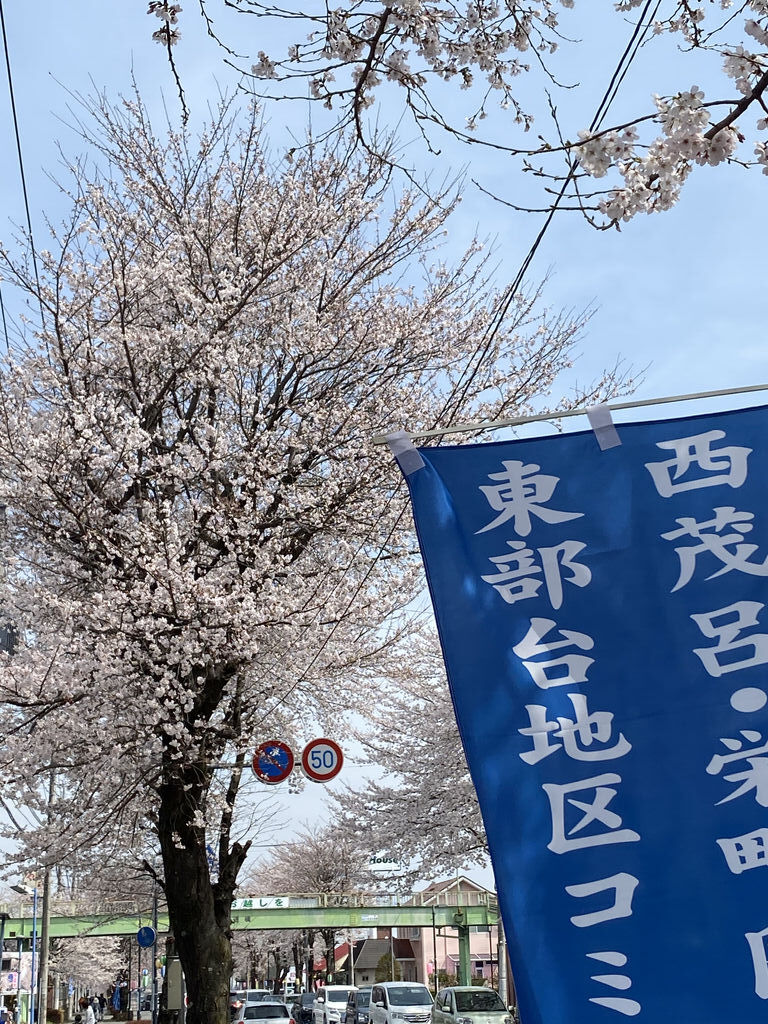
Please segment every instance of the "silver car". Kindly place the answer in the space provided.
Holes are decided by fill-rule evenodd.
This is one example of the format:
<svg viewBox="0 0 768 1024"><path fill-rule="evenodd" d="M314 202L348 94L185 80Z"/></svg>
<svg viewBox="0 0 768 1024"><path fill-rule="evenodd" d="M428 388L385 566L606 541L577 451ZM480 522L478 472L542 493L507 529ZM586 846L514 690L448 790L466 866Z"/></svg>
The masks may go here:
<svg viewBox="0 0 768 1024"><path fill-rule="evenodd" d="M512 1024L512 1015L497 992L490 988L466 986L456 986L443 989L438 992L432 1011L432 1024Z"/></svg>
<svg viewBox="0 0 768 1024"><path fill-rule="evenodd" d="M257 1022L265 1024L295 1024L290 1009L285 1003L275 1000L270 1001L262 1000L257 1002L243 1004L235 1020L235 1024L248 1024L248 1022Z"/></svg>

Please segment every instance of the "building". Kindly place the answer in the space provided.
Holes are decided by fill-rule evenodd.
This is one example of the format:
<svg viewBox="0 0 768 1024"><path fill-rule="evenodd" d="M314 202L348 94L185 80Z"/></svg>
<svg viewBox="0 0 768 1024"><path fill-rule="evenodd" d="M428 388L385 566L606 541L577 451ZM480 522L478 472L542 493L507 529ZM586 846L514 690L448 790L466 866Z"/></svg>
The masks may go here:
<svg viewBox="0 0 768 1024"><path fill-rule="evenodd" d="M422 980L418 972L418 964L414 948L409 939L391 935L389 929L378 929L378 937L365 939L354 943L354 984L359 987L372 985L377 981L389 980L418 981ZM379 971L379 979L375 976Z"/></svg>
<svg viewBox="0 0 768 1024"><path fill-rule="evenodd" d="M435 991L443 985L458 984L459 952L459 934L457 928L438 927L434 929L404 929L400 931L410 940L417 963L417 979L426 982ZM421 902L428 906L431 901L436 906L447 903L472 906L495 898L495 893L474 882L466 876L460 875L454 878L429 884L420 894ZM498 980L498 925L488 927L472 926L470 930L470 971L472 979L483 980L495 988Z"/></svg>

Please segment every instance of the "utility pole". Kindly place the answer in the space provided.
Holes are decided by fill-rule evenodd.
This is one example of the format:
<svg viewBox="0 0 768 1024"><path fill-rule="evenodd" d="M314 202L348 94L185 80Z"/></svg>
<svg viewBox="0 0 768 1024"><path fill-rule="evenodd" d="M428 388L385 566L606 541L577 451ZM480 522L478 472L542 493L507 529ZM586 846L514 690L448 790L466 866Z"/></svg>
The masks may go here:
<svg viewBox="0 0 768 1024"><path fill-rule="evenodd" d="M38 1021L42 1024L47 1024L47 1008L49 961L50 906L51 872L50 864L46 863L44 867L41 916L41 940L38 977L39 992L38 1001ZM50 773L47 812L49 823L51 816L51 810L54 798L55 788L55 770L51 768Z"/></svg>
<svg viewBox="0 0 768 1024"><path fill-rule="evenodd" d="M0 912L0 970L2 970L2 962L4 954L4 941L6 920L8 919L9 915L5 912Z"/></svg>
<svg viewBox="0 0 768 1024"><path fill-rule="evenodd" d="M498 983L499 993L505 1004L509 1006L509 998L507 974L507 957L505 935L502 921L499 916L497 936L497 949Z"/></svg>

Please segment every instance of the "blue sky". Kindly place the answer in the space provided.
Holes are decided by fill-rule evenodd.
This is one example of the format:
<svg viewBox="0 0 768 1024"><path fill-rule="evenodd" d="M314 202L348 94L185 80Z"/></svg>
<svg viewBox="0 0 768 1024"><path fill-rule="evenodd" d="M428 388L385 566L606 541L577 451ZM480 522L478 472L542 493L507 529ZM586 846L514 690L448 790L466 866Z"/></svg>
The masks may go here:
<svg viewBox="0 0 768 1024"><path fill-rule="evenodd" d="M562 214L551 227L530 274L535 278L553 272L545 298L553 306L596 308L575 374L584 381L620 357L638 369L647 367L639 397L735 386L766 380L762 334L765 304L760 261L766 214L765 177L757 170L725 167L695 171L678 206L665 214L639 218L617 231L597 232L576 214ZM33 221L39 245L44 243L43 210L56 217L62 203L48 175L58 170L57 139L70 154L83 148L67 128L68 91L128 91L132 69L146 101L159 112L163 100L174 118L178 110L175 88L161 47L150 39L158 20L147 16L144 1L40 0L33 4L7 4L6 20ZM538 216L517 214L488 200L470 186L452 228L451 244L463 245L474 231L495 239L500 283L514 274L542 220ZM591 68L585 93L563 95L560 102L566 129L572 135L589 121L625 37L626 28L616 21L610 37L588 20L582 49L575 49L564 65L570 81L582 78L582 68ZM182 13L182 41L175 51L193 116L204 116L206 102L236 80L207 36L194 3ZM648 105L648 82L660 90L692 85L673 47L642 53L615 108L618 116ZM444 142L439 166L466 171L507 196L523 183L508 158ZM0 160L0 237L8 239L7 218L21 223L24 215L5 82L0 89ZM254 50L271 46L263 24L245 16L229 18L230 37ZM274 106L267 111L273 137L284 140L286 121L300 134L307 107Z"/></svg>
<svg viewBox="0 0 768 1024"><path fill-rule="evenodd" d="M619 359L646 373L636 395L641 398L768 382L764 335L766 306L763 259L768 179L757 170L725 167L695 172L675 210L631 222L620 231L597 232L575 213L556 218L530 272L534 280L552 271L545 299L554 307L596 307L573 378L585 382ZM111 95L129 91L132 70L149 108L161 113L163 101L176 118L179 104L163 50L150 39L158 20L147 16L145 0L24 0L6 4L5 14L33 223L38 245L45 245L44 210L56 221L65 207L50 175L60 173L57 139L70 155L83 149L66 125L70 92L105 90ZM494 204L470 187L452 228L450 245L463 248L475 231L495 239L500 283L512 277L542 221L538 216L518 214ZM194 118L204 115L206 102L236 80L223 64L221 51L207 38L195 2L187 2L176 56ZM565 96L562 107L570 135L589 122L619 51L626 30L619 24L610 39L600 33L592 9L583 32L590 44L573 55L570 71L574 79L588 66L591 86L584 97ZM23 223L24 218L8 96L3 72L0 105L0 239L10 240L9 222ZM692 85L690 72L679 72L679 58L669 45L655 58L650 50L638 60L638 76L628 80L616 114L649 104L648 71L658 92ZM502 191L516 188L517 172L507 158L445 142L443 161L457 171L466 163L469 177L482 172L484 182ZM285 140L286 123L301 135L306 108L275 106L266 113L276 140ZM304 797L281 796L294 821L323 813L320 786L310 786ZM270 48L263 27L248 17L229 22L251 52ZM18 306L5 288L4 300L11 311ZM570 428L584 428L582 421L570 420Z"/></svg>

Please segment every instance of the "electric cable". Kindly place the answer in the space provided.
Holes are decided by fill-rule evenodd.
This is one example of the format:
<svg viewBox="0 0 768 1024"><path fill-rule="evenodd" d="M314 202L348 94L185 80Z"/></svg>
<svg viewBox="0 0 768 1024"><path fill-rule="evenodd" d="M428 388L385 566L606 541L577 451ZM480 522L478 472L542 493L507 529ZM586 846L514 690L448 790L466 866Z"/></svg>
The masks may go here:
<svg viewBox="0 0 768 1024"><path fill-rule="evenodd" d="M0 26L2 34L12 116L20 175L34 275L36 286L41 318L41 327L44 326L44 314L42 296L32 226L22 148L15 98L14 88L4 12L3 0L0 0ZM6 332L6 346L8 341ZM4 313L2 318L5 324Z"/></svg>
<svg viewBox="0 0 768 1024"><path fill-rule="evenodd" d="M10 352L10 347L6 316L5 307L2 294L2 286L0 282L0 316L2 320L2 326L6 349L7 354Z"/></svg>
<svg viewBox="0 0 768 1024"><path fill-rule="evenodd" d="M455 405L456 413L460 404L465 398L498 332L547 231L574 175L578 162L574 157L569 162L569 170L543 224L520 265L514 279L504 292L504 297L483 342L476 349L468 364L468 369L475 364ZM631 66L661 4L661 0L647 0L628 43L624 50L614 71L591 123L590 131L594 132L603 121L618 93L619 88ZM454 395L446 401L443 412L447 411ZM655 7L650 19L645 19L655 2Z"/></svg>

